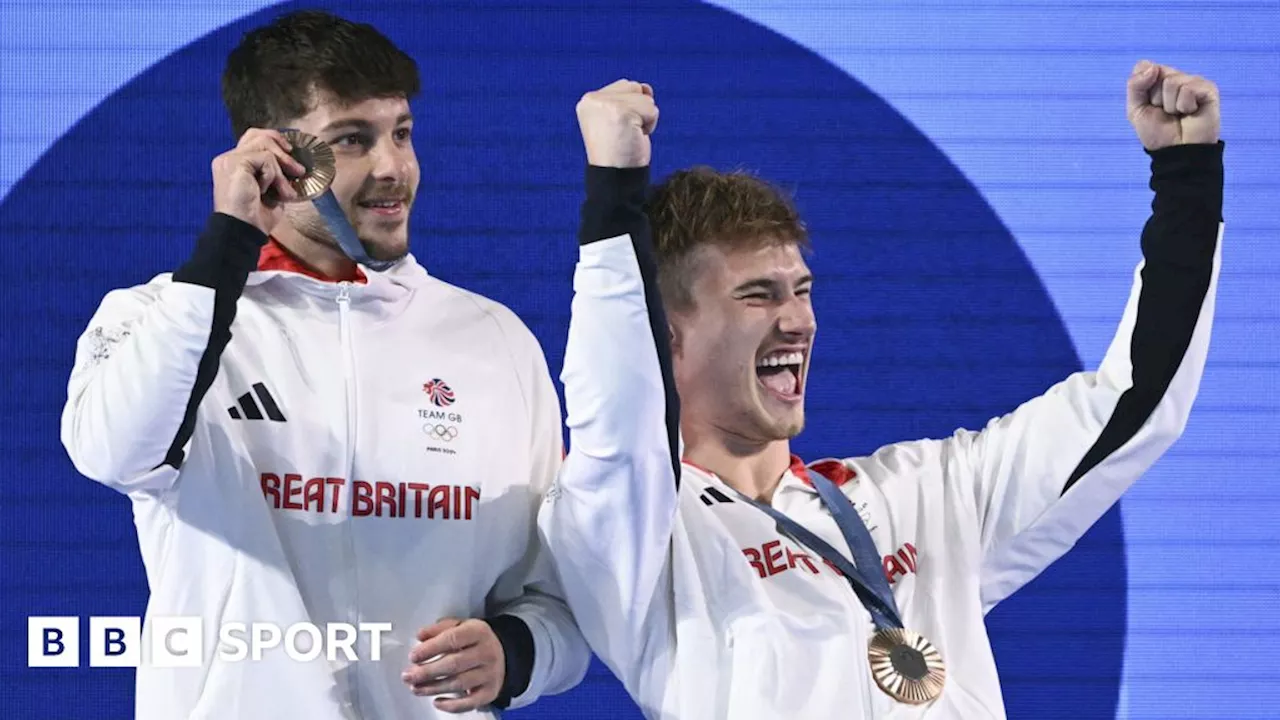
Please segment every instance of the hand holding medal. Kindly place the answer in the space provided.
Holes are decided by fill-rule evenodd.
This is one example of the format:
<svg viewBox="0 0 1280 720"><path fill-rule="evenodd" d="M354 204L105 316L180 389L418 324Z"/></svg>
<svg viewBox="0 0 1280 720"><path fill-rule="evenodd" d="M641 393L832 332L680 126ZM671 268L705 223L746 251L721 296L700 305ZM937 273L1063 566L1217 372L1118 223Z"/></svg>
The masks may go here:
<svg viewBox="0 0 1280 720"><path fill-rule="evenodd" d="M290 179L307 174L306 167L290 155L292 149L288 140L278 131L254 128L245 132L235 148L216 157L212 163L214 194L214 211L233 217L256 227L266 235L285 217L281 203L298 199Z"/></svg>
<svg viewBox="0 0 1280 720"><path fill-rule="evenodd" d="M237 218L268 234L284 219L284 203L310 201L345 254L354 261L374 270L385 270L395 261L377 261L368 255L330 188L336 176L336 161L332 148L314 136L292 129L270 130L253 128L244 133L236 148L215 158L213 162L214 210Z"/></svg>

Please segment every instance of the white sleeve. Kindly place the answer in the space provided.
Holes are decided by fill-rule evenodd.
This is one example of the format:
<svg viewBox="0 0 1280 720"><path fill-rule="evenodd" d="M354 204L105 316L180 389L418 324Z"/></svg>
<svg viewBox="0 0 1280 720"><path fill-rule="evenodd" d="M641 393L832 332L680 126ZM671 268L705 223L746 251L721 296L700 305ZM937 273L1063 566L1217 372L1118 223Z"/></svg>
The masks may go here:
<svg viewBox="0 0 1280 720"><path fill-rule="evenodd" d="M653 682L663 683L675 640L672 613L670 550L679 482L678 405L672 374L666 321L658 296L647 220L641 210L648 169L623 170L588 167L580 253L574 277L574 298L563 372L570 440L565 464L541 514L540 523L565 586L568 601L592 647L634 697L654 697Z"/></svg>
<svg viewBox="0 0 1280 720"><path fill-rule="evenodd" d="M495 605L490 613L514 616L523 622L531 634L533 661L524 690L510 700L508 708L514 709L530 705L542 696L566 692L580 683L588 670L592 653L563 597L564 593L542 536L535 528L531 535L526 559L500 577L491 600ZM528 399L531 433L531 474L529 481L534 494L530 511L535 514L559 472L563 455L561 407L542 350L534 336L522 324L511 329L523 337L523 361L528 367L521 374L521 383ZM511 325L520 321L511 316Z"/></svg>
<svg viewBox="0 0 1280 720"><path fill-rule="evenodd" d="M1220 262L1223 181L1222 145L1178 146L1152 153L1153 212L1142 233L1143 256L1117 333L1097 371L1076 373L1008 415L992 420L981 433L959 432L951 440L947 458L950 481L971 482L981 540L983 602L988 611L1060 558L1182 434L1197 394L1208 351Z"/></svg>
<svg viewBox="0 0 1280 720"><path fill-rule="evenodd" d="M192 433L196 408L216 374L222 350L228 341L236 303L266 235L249 225L226 215L213 214L190 260L167 281L158 280L146 286L114 291L106 296L78 342L61 421L61 440L78 472L123 493L165 489L175 480Z"/></svg>

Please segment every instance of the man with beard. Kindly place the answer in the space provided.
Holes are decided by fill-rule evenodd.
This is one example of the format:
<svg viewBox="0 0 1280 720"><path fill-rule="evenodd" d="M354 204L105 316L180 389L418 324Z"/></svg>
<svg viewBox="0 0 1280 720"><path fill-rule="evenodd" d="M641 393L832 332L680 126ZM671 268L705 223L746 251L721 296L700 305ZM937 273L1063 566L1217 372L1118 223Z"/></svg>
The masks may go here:
<svg viewBox="0 0 1280 720"><path fill-rule="evenodd" d="M650 718L748 719L831 718L1003 718L1005 709L983 615L1062 555L1181 434L1198 389L1207 351L1219 265L1223 180L1217 89L1206 80L1144 61L1128 80L1128 117L1150 159L1154 210L1141 235L1143 259L1114 341L1097 371L1076 373L977 432L960 429L948 438L893 444L864 457L805 463L792 455L789 442L803 428L806 381L816 329L813 277L802 256L807 234L790 199L755 176L701 168L674 173L646 197L650 142L659 115L651 87L624 80L584 96L577 111L589 163L564 374L570 453L540 517L571 605L588 640Z"/></svg>
<svg viewBox="0 0 1280 720"><path fill-rule="evenodd" d="M228 58L222 91L239 144L213 160L213 211L188 261L172 273L107 295L79 342L62 425L63 443L79 471L130 498L151 590L143 637L187 654L194 667L178 667L146 649L137 674L137 718L431 718L445 712L484 718L578 684L590 658L538 543L534 517L562 458L560 405L538 341L506 307L431 277L408 252L408 219L420 178L409 101L420 90L417 64L373 28L321 13L299 13L249 33ZM325 152L308 135L332 150L331 214L319 211L297 182ZM175 629L169 616L197 617L201 626ZM343 227L358 247L341 243Z"/></svg>

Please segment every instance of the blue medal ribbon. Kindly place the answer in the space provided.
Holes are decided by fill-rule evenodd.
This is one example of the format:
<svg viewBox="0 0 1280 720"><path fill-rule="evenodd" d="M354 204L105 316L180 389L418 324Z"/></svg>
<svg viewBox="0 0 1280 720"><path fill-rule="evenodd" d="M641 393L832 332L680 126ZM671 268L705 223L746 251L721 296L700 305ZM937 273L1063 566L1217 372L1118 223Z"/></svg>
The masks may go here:
<svg viewBox="0 0 1280 720"><path fill-rule="evenodd" d="M395 261L377 260L369 256L331 190L327 188L322 195L311 201L346 255L355 262L376 271L382 271L394 265Z"/></svg>
<svg viewBox="0 0 1280 720"><path fill-rule="evenodd" d="M810 471L810 480L841 531L854 557L853 563L827 542L771 506L760 502L739 492L740 498L771 516L786 533L818 554L846 577L855 593L868 611L878 630L900 629L904 627L893 595L883 571L879 553L869 532L850 500L828 479L815 471Z"/></svg>

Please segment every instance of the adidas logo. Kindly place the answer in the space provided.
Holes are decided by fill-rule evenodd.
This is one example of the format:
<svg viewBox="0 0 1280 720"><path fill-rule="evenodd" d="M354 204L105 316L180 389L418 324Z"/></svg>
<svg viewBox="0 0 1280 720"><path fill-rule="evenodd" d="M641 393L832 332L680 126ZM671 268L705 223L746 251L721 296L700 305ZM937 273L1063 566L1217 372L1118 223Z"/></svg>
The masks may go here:
<svg viewBox="0 0 1280 720"><path fill-rule="evenodd" d="M705 505L710 506L715 502L724 503L731 503L734 501L714 487L709 487L700 495L700 499Z"/></svg>
<svg viewBox="0 0 1280 720"><path fill-rule="evenodd" d="M246 393L238 399L239 406L228 407L229 416L234 419L260 420L264 419L264 411L267 419L281 423L286 421L274 399L264 384L259 382L252 386L253 393ZM255 393L261 404L261 410L254 397Z"/></svg>

